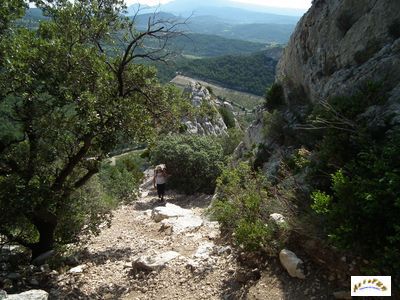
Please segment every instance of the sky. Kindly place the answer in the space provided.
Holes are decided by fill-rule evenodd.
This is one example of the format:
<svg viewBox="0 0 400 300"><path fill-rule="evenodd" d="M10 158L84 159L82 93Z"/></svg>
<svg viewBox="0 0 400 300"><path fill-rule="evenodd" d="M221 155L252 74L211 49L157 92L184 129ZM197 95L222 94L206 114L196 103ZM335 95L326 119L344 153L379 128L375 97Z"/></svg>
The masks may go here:
<svg viewBox="0 0 400 300"><path fill-rule="evenodd" d="M291 8L295 8L308 9L311 5L311 1L313 0L229 0L233 2L246 3L265 6L272 7ZM150 5L156 5L160 3L166 3L171 1L173 0L126 0L127 4L131 4L138 3Z"/></svg>

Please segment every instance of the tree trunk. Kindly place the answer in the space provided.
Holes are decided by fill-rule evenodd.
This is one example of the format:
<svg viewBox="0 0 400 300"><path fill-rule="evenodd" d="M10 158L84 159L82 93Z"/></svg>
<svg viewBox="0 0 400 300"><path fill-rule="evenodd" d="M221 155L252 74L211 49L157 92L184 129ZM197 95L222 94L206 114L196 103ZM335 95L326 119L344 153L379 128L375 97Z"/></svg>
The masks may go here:
<svg viewBox="0 0 400 300"><path fill-rule="evenodd" d="M36 228L39 234L39 241L31 246L32 254L32 260L44 253L48 251L53 249L54 245L54 235L57 224L57 219L55 215L46 211L42 212L36 214L32 219L32 223Z"/></svg>

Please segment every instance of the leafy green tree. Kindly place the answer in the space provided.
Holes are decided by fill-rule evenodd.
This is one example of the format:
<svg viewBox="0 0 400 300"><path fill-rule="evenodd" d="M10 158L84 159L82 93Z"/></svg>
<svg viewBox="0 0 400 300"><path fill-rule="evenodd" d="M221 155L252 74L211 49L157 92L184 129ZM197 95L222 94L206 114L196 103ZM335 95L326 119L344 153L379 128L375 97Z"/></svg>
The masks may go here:
<svg viewBox="0 0 400 300"><path fill-rule="evenodd" d="M26 7L26 4L24 0L3 0L1 5L0 6L0 39L2 34L4 34L4 32L10 28L10 23L14 20L22 16Z"/></svg>
<svg viewBox="0 0 400 300"><path fill-rule="evenodd" d="M152 161L156 164L162 163L166 164L167 170L171 176L167 185L190 194L200 192L212 193L215 189L216 179L220 173L220 165L223 161L223 150L221 146L214 137L193 135L175 135L168 136L156 145L152 152Z"/></svg>
<svg viewBox="0 0 400 300"><path fill-rule="evenodd" d="M174 130L178 127L180 98L174 88L161 86L155 78L156 73L154 69L134 63L138 58L161 59L168 54L164 50L166 41L180 33L174 31L174 24L149 20L147 30L138 32L132 21L121 17L124 7L123 0L74 0L35 1L48 18L41 22L36 32L21 28L15 30L1 41L1 52L4 58L0 74L0 89L5 96L1 98L0 108L2 129L0 135L0 234L31 249L34 257L66 241L56 233L74 223L75 218L85 218L94 222L105 221L94 217L97 213L94 202L90 207L78 204L84 198L75 196L99 170L100 163L122 138L134 142L146 142L161 130ZM143 41L148 38L158 39L160 48L142 49ZM71 207L80 213L71 214ZM91 223L89 228L96 228L96 223ZM78 207L89 210L79 211Z"/></svg>

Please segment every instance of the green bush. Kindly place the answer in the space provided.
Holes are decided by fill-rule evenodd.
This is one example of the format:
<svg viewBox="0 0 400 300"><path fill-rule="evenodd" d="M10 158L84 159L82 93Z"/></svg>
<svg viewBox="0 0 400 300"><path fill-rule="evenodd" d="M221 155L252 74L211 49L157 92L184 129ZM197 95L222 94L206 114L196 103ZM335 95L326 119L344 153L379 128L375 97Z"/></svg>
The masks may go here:
<svg viewBox="0 0 400 300"><path fill-rule="evenodd" d="M143 163L143 158L141 158L139 153L129 153L131 154L126 154L116 159L115 167L109 163L105 163L98 174L100 182L104 190L107 195L114 198L119 202L130 202L137 198L139 185L143 177L141 167Z"/></svg>
<svg viewBox="0 0 400 300"><path fill-rule="evenodd" d="M231 155L239 144L243 139L244 133L240 128L230 128L228 129L228 133L227 135L223 135L219 137L219 142L220 142L223 149L223 152L225 156L227 156Z"/></svg>
<svg viewBox="0 0 400 300"><path fill-rule="evenodd" d="M286 124L281 112L275 110L272 112L267 112L269 111L264 112L263 117L263 134L265 138L269 140L273 140L277 142L279 141L283 141L284 133L284 128Z"/></svg>
<svg viewBox="0 0 400 300"><path fill-rule="evenodd" d="M231 111L225 107L220 106L218 109L222 117L225 124L226 124L227 128L234 128L236 125L235 118L232 112L233 111Z"/></svg>
<svg viewBox="0 0 400 300"><path fill-rule="evenodd" d="M276 254L280 245L286 242L286 233L288 229L286 226L279 227L269 219L269 215L274 212L275 205L267 192L268 184L265 178L259 173L253 172L248 164L242 163L233 169L227 168L223 170L221 175L217 181L217 198L213 201L210 211L211 216L221 224L222 229L228 233L233 237L236 244L245 250L252 251L262 250L270 254Z"/></svg>
<svg viewBox="0 0 400 300"><path fill-rule="evenodd" d="M220 173L220 166L223 161L223 150L217 139L209 136L187 135L171 135L166 137L158 143L152 151L151 155L153 164L165 163L167 167L167 171L171 176L167 185L189 194L199 192L211 193L215 190L216 180Z"/></svg>
<svg viewBox="0 0 400 300"><path fill-rule="evenodd" d="M197 112L196 115L202 118L207 119L210 121L214 121L217 116L218 112L216 108L208 102L206 101L202 101L200 107L197 108Z"/></svg>
<svg viewBox="0 0 400 300"><path fill-rule="evenodd" d="M71 195L73 201L68 201L63 208L65 213L61 219L55 234L57 239L61 239L67 242L76 242L78 238L90 233L97 234L101 231L99 225L105 222L110 224L112 212L121 202L126 203L131 202L137 198L139 185L143 177L142 169L144 166L144 161L140 156L140 152L136 151L116 158L116 163L113 167L109 162L105 162L101 167L99 173L92 177L88 183Z"/></svg>
<svg viewBox="0 0 400 300"><path fill-rule="evenodd" d="M285 102L283 87L279 83L275 83L267 90L265 98L266 100L265 107L269 110L273 110L278 108L284 104Z"/></svg>
<svg viewBox="0 0 400 300"><path fill-rule="evenodd" d="M338 246L347 249L374 262L381 269L394 270L400 266L400 218L400 162L398 158L400 151L400 129L393 126L389 116L379 126L371 125L371 120L365 116L360 117L371 105L381 105L385 103L385 97L379 93L379 85L369 84L364 89L352 96L335 98L330 101L330 108L326 107L314 115L318 126L326 126L321 132L322 137L315 150L319 162L312 167L317 172L307 180L316 188L310 197L313 201L311 208L323 218L327 236ZM331 174L328 178L325 174Z"/></svg>
<svg viewBox="0 0 400 300"><path fill-rule="evenodd" d="M236 243L242 246L245 250L252 251L256 251L265 247L269 243L272 238L273 233L269 226L258 219L254 220L240 219L235 230L234 234Z"/></svg>
<svg viewBox="0 0 400 300"><path fill-rule="evenodd" d="M373 260L381 266L392 266L396 268L400 267L398 249L400 249L400 221L398 217L400 213L400 164L397 157L400 152L400 134L395 138L390 138L381 146L370 147L362 151L352 160L344 165L344 169L336 171L331 177L331 192L327 194L318 191L313 194L314 204L313 209L318 213L322 213L326 216L329 235L337 244L345 248L355 249L365 257Z"/></svg>

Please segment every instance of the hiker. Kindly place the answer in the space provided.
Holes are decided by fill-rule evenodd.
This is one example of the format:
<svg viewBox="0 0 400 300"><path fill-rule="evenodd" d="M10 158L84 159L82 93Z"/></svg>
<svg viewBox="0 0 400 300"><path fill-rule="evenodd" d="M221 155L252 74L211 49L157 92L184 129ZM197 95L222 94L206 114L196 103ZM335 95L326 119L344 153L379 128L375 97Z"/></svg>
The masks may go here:
<svg viewBox="0 0 400 300"><path fill-rule="evenodd" d="M166 172L166 168L165 165L157 165L155 169L153 181L154 188L158 188L157 189L158 196L161 202L165 201L164 200L165 188L165 186L167 179L168 176Z"/></svg>

